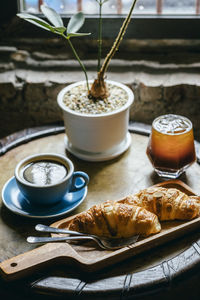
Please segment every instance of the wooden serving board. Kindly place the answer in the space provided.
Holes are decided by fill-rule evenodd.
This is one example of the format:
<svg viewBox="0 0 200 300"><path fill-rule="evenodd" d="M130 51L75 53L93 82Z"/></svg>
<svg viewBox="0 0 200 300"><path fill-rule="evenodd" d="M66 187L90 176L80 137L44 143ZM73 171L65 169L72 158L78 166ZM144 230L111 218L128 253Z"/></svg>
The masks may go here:
<svg viewBox="0 0 200 300"><path fill-rule="evenodd" d="M170 241L186 234L196 229L200 226L200 216L190 221L169 221L161 222L162 229L160 233L144 238L139 239L136 243L131 245L114 251L100 249L94 242L74 243L52 243L41 246L33 250L4 261L0 265L0 274L7 280L12 280L20 278L37 271L44 267L51 266L55 264L67 264L74 265L84 271L90 272L94 272L108 266L116 263L157 246ZM184 192L189 195L195 195L191 188L181 181L177 180L173 180L171 181L167 181L157 184L157 186L161 186L169 188L174 187ZM52 226L60 228L66 228L70 220L76 216L73 216L68 218L60 220L52 224Z"/></svg>

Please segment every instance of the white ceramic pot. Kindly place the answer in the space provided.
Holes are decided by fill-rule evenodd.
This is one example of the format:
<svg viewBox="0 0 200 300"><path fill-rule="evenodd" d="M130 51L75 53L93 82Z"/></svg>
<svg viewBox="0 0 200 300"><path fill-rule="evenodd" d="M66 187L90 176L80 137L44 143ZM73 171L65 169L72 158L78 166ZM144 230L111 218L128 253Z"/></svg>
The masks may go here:
<svg viewBox="0 0 200 300"><path fill-rule="evenodd" d="M80 158L87 160L96 161L108 160L109 159L117 156L125 151L130 145L130 136L128 133L129 109L134 100L134 96L132 90L126 86L120 83L112 81L107 81L107 82L122 88L127 92L128 100L125 105L118 109L108 113L94 114L85 114L74 111L68 108L63 102L64 95L73 87L84 83L82 81L70 85L61 90L57 98L58 104L63 111L63 115L66 133L66 148L72 153Z"/></svg>

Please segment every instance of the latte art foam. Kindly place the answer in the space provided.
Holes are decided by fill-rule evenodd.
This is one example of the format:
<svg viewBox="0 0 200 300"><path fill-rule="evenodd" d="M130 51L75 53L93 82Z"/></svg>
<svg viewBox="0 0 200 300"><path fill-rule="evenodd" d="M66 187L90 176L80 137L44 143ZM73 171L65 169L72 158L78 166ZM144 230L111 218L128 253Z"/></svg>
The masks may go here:
<svg viewBox="0 0 200 300"><path fill-rule="evenodd" d="M25 180L33 184L44 186L58 183L59 182L67 175L67 168L63 165L57 162L47 161L35 161L37 162L32 162L28 164L23 168L22 175Z"/></svg>

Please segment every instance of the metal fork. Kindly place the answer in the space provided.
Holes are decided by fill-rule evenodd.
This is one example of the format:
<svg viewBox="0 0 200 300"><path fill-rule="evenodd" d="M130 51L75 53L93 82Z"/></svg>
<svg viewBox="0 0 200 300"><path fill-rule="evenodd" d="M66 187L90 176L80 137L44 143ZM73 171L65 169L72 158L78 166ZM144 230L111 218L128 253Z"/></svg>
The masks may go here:
<svg viewBox="0 0 200 300"><path fill-rule="evenodd" d="M102 249L106 249L111 250L118 249L127 246L136 242L139 236L139 235L132 236L131 238L121 239L123 238L117 239L112 239L99 237L94 235L90 235L78 232L65 229L56 228L40 224L37 224L35 228L36 230L41 232L56 233L69 234L73 234L73 236L59 237L28 237L27 240L30 243L41 243L58 242L74 240L92 240L96 242Z"/></svg>

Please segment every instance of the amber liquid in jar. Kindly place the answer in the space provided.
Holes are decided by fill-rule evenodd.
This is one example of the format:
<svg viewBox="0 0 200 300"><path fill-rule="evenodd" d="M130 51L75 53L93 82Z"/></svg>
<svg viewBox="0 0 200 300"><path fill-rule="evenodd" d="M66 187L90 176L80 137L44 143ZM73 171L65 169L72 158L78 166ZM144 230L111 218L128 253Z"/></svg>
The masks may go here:
<svg viewBox="0 0 200 300"><path fill-rule="evenodd" d="M193 131L192 124L190 120L182 116L174 115L173 114L161 116L155 119L152 125L152 129L147 149L147 154L155 170L160 176L172 178L177 178L188 167L196 160L196 156L195 152Z"/></svg>

